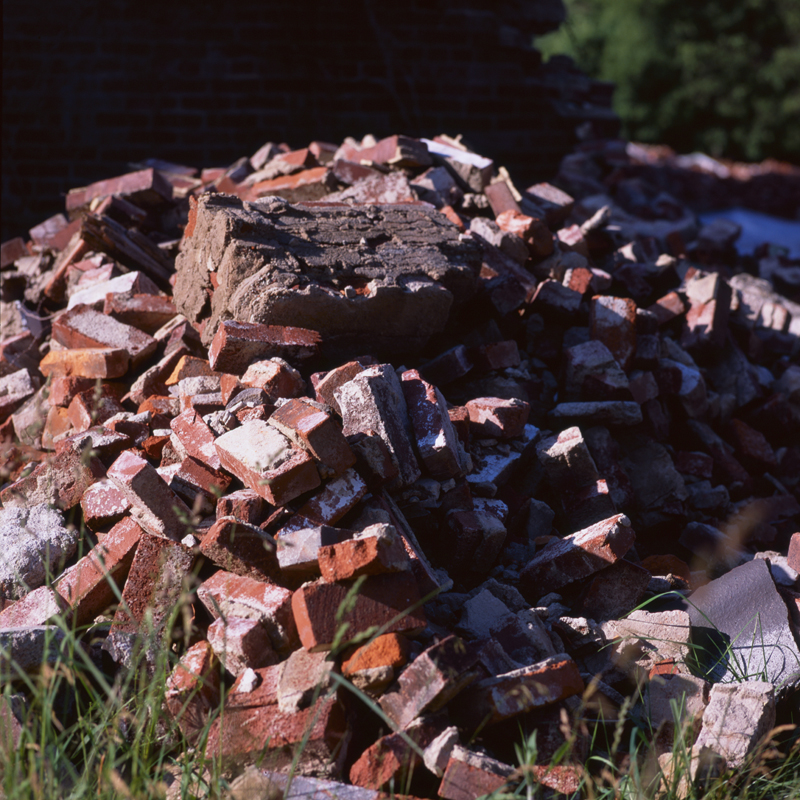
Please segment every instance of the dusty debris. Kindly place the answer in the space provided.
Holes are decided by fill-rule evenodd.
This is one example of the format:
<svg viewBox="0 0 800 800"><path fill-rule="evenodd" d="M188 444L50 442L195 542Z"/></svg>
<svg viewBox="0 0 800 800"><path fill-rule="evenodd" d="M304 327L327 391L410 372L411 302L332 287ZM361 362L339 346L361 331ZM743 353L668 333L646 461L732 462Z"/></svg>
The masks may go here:
<svg viewBox="0 0 800 800"><path fill-rule="evenodd" d="M575 792L588 751L580 745L552 770L545 755L563 743L562 718L600 701L616 712L639 681L648 685L636 712L652 726L659 763L668 764L675 723L690 725L695 748L736 768L772 725L776 709L795 701L800 680L798 555L800 504L800 305L784 293L793 263L766 248L753 262L730 260L734 226L699 226L690 208L641 186L620 167L632 159L620 142L599 142L565 159L558 181L520 189L506 171L447 137L425 140L400 136L291 150L270 146L224 170L211 170L174 192L178 173L153 167L70 192L66 203L76 222L52 220L3 246L3 340L0 344L0 435L2 439L0 635L25 670L46 662L47 625L59 614L101 638L112 669L125 669L142 653L152 668L169 639L174 609L189 633L168 683L166 710L191 744L220 702L226 711L211 727L207 747L235 774L232 797L282 786L302 741L293 788L367 798L402 781L421 796L472 798L520 779L507 762L518 724L539 726L540 760L529 773L552 791ZM376 700L384 722L341 687L346 681ZM737 676L751 681L733 689L718 682ZM671 700L682 702L683 718L671 719Z"/></svg>

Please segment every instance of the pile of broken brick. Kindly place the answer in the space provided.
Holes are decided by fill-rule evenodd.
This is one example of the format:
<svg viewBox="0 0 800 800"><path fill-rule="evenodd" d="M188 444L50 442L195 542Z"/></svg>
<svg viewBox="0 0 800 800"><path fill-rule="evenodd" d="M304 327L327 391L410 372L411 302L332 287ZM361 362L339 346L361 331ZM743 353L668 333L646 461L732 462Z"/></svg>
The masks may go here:
<svg viewBox="0 0 800 800"><path fill-rule="evenodd" d="M800 305L785 295L799 267L766 245L752 260L735 256L736 227L721 221L701 228L690 210L636 178L608 181L628 157L621 141L588 145L566 159L556 183L519 189L505 170L451 138L392 138L295 149L269 144L227 169L199 171L162 162L68 193L66 211L2 246L2 342L0 346L0 420L6 481L0 493L0 672L39 669L64 633L51 622L59 614L79 629L88 653L106 673L155 663L166 647L175 663L167 685L166 709L191 744L221 706L201 745L235 777L234 794L285 788L294 759L293 791L350 797L344 784L413 794L462 800L519 782L513 746L536 730L538 757L527 773L555 793L577 790L590 752L626 713L651 732L655 756L667 775L676 725L690 726L695 765L737 768L797 701L800 678L800 365ZM179 606L190 610L191 640L168 639ZM13 743L21 725L6 695L1 724ZM568 757L549 765L567 741Z"/></svg>

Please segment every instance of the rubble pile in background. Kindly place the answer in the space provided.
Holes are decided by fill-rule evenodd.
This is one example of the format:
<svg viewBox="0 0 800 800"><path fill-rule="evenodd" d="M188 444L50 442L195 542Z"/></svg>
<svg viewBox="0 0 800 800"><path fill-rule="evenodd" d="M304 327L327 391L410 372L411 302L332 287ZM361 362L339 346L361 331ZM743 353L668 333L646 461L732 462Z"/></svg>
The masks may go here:
<svg viewBox="0 0 800 800"><path fill-rule="evenodd" d="M630 163L623 142L605 142L566 158L556 185L516 186L505 170L447 137L423 140L397 137L295 149L269 144L226 169L196 170L159 162L67 194L66 211L2 246L0 426L4 486L0 491L0 672L13 679L12 661L32 671L47 661L46 628L59 613L85 629L84 644L106 674L159 660L181 603L191 618L189 640L175 634L165 707L191 744L222 702L205 746L238 781L234 793L281 791L302 741L293 791L334 790L342 781L375 790L397 788L422 797L472 798L521 779L512 766L521 733L537 732L537 780L556 793L576 791L596 728L612 730L634 691L662 769L669 775L676 699L693 726L695 766L736 768L797 700L800 683L800 341L799 266L770 247L746 264L733 251L737 228L722 221L702 227L688 207L638 177L603 183L608 171ZM570 754L556 767L547 766L568 736Z"/></svg>

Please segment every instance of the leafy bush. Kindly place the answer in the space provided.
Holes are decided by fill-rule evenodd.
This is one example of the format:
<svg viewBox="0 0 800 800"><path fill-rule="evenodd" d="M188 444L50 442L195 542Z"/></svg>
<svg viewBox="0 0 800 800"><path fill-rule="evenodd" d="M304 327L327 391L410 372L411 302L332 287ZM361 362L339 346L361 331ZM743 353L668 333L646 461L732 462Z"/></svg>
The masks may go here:
<svg viewBox="0 0 800 800"><path fill-rule="evenodd" d="M666 143L680 152L699 150L718 156L753 161L771 157L800 163L800 4L795 0L706 0L689 4L675 0L565 0L568 11L566 23L556 32L535 42L546 57L565 52L590 76L616 82L615 104L627 137L641 141Z"/></svg>

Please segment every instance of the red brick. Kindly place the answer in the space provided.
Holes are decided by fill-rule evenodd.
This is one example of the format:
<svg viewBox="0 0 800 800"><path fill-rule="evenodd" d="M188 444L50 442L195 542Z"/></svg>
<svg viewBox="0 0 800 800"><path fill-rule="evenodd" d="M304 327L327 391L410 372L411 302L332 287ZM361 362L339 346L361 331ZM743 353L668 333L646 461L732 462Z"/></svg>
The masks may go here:
<svg viewBox="0 0 800 800"><path fill-rule="evenodd" d="M221 467L220 458L214 446L215 436L203 419L193 410L185 410L170 422L170 427L186 454L202 462L212 469L218 471Z"/></svg>
<svg viewBox="0 0 800 800"><path fill-rule="evenodd" d="M78 393L72 399L67 410L67 417L77 433L81 433L96 425L100 425L117 414L126 411L115 395L102 386L94 387Z"/></svg>
<svg viewBox="0 0 800 800"><path fill-rule="evenodd" d="M142 402L138 407L137 412L140 414L149 411L154 415L160 415L170 417L179 414L179 403L178 399L172 396L165 396L151 395Z"/></svg>
<svg viewBox="0 0 800 800"><path fill-rule="evenodd" d="M324 580L330 582L346 580L362 576L405 571L411 568L410 560L402 541L392 526L378 525L367 527L364 532L351 539L336 544L320 547L318 557L321 574Z"/></svg>
<svg viewBox="0 0 800 800"><path fill-rule="evenodd" d="M410 427L401 382L392 366L388 364L380 364L368 368L340 387L335 394L342 412L345 436L360 432L373 431L379 435L390 451L392 459L399 472L398 483L406 486L416 481L421 474L410 439Z"/></svg>
<svg viewBox="0 0 800 800"><path fill-rule="evenodd" d="M566 288L584 295L593 287L593 283L595 276L591 269L583 267L575 267L566 270L562 283Z"/></svg>
<svg viewBox="0 0 800 800"><path fill-rule="evenodd" d="M239 393L244 387L239 377L234 375L223 373L220 382L220 390L223 402L226 406L235 395Z"/></svg>
<svg viewBox="0 0 800 800"><path fill-rule="evenodd" d="M560 228L556 234L559 241L559 246L562 251L573 252L577 253L588 259L590 255L589 247L585 236L579 225L571 225L571 226Z"/></svg>
<svg viewBox="0 0 800 800"><path fill-rule="evenodd" d="M26 330L17 335L8 337L0 341L0 375L23 369L33 370L37 369L40 358L37 342L32 333Z"/></svg>
<svg viewBox="0 0 800 800"><path fill-rule="evenodd" d="M212 369L241 376L253 361L266 359L275 356L291 361L295 359L301 360L317 354L320 338L318 333L303 328L291 327L273 326L235 321L226 321L221 324L214 337L209 352L209 358Z"/></svg>
<svg viewBox="0 0 800 800"><path fill-rule="evenodd" d="M132 519L126 518L112 528L90 552L60 576L53 585L56 590L72 608L76 624L81 625L87 624L118 600L118 596L112 586L112 581L121 589L129 572L139 540L144 532Z"/></svg>
<svg viewBox="0 0 800 800"><path fill-rule="evenodd" d="M466 231L466 227L464 221L461 217L451 205L446 204L438 210L459 229L462 233Z"/></svg>
<svg viewBox="0 0 800 800"><path fill-rule="evenodd" d="M725 279L718 273L711 273L686 281L685 289L690 305L685 318L685 326L681 336L681 345L692 352L696 347L702 350L719 349L724 345L728 334L728 319L732 294L732 289Z"/></svg>
<svg viewBox="0 0 800 800"><path fill-rule="evenodd" d="M139 540L122 594L122 602L115 613L111 630L104 646L116 661L130 666L137 648L140 644L145 646L145 654L150 665L154 663L155 651L164 641L174 610L188 591L188 581L194 560L194 556L191 549L179 543L143 532ZM148 641L151 635L155 637L152 644Z"/></svg>
<svg viewBox="0 0 800 800"><path fill-rule="evenodd" d="M0 502L5 506L20 506L27 507L41 503L49 503L66 510L72 508L78 504L85 490L104 475L105 471L101 462L94 455L87 460L80 448L68 448L37 465L29 475L0 490Z"/></svg>
<svg viewBox="0 0 800 800"><path fill-rule="evenodd" d="M86 348L119 348L127 351L132 365L139 364L155 352L158 343L152 337L137 329L122 323L85 305L78 305L61 314L52 323L52 338L65 347L73 349Z"/></svg>
<svg viewBox="0 0 800 800"><path fill-rule="evenodd" d="M266 516L267 505L265 500L252 489L244 489L228 493L218 499L216 507L216 517L219 518L231 516L244 522L254 525L260 524Z"/></svg>
<svg viewBox="0 0 800 800"><path fill-rule="evenodd" d="M386 164L399 168L428 166L432 164L432 159L425 144L416 139L400 135L393 135L379 141L373 146L359 149L348 144L344 145L339 151L342 158L359 164L365 161L381 164Z"/></svg>
<svg viewBox="0 0 800 800"><path fill-rule="evenodd" d="M207 360L186 354L180 357L169 375L164 382L166 386L170 386L178 384L183 378L209 376L210 377L220 375L213 370Z"/></svg>
<svg viewBox="0 0 800 800"><path fill-rule="evenodd" d="M426 748L441 731L441 727L431 720L422 718L414 721L408 728L401 733L392 733L382 737L364 751L350 769L349 778L354 785L371 789L388 788L404 785L414 770L421 767L422 759L407 741L411 739L421 749Z"/></svg>
<svg viewBox="0 0 800 800"><path fill-rule="evenodd" d="M552 254L554 249L553 235L548 227L540 220L529 216L512 207L495 216L497 223L501 230L515 234L524 240L533 259L541 260Z"/></svg>
<svg viewBox="0 0 800 800"><path fill-rule="evenodd" d="M297 515L317 525L333 525L354 508L367 492L367 485L358 473L354 469L349 469L343 474L328 482L322 490L318 492L303 505Z"/></svg>
<svg viewBox="0 0 800 800"><path fill-rule="evenodd" d="M675 467L678 472L703 479L710 479L712 475L713 461L713 457L701 452L696 452L678 451L675 456L674 461Z"/></svg>
<svg viewBox="0 0 800 800"><path fill-rule="evenodd" d="M604 343L625 372L631 367L636 350L636 302L630 299L598 295L592 298L590 309L590 329L591 337Z"/></svg>
<svg viewBox="0 0 800 800"><path fill-rule="evenodd" d="M42 449L47 450L55 450L57 442L72 430L72 426L66 408L58 407L51 407L47 413L44 427L42 431Z"/></svg>
<svg viewBox="0 0 800 800"><path fill-rule="evenodd" d="M661 297L647 309L655 315L658 321L659 326L663 325L684 314L685 310L685 306L677 292L672 291Z"/></svg>
<svg viewBox="0 0 800 800"><path fill-rule="evenodd" d="M377 637L365 645L346 652L343 657L341 667L343 676L347 676L365 670L388 667L398 670L408 663L410 648L408 640L402 635L395 633L388 633Z"/></svg>
<svg viewBox="0 0 800 800"><path fill-rule="evenodd" d="M169 488L173 491L191 507L194 513L210 514L214 511L218 497L225 492L232 482L232 478L226 473L221 470L214 470L205 464L191 457L183 458L175 470L163 475L165 480L169 479Z"/></svg>
<svg viewBox="0 0 800 800"><path fill-rule="evenodd" d="M506 439L521 435L527 422L531 406L526 402L515 398L507 399L492 397L482 397L469 400L466 405L470 420L470 429L473 434L482 438L499 438Z"/></svg>
<svg viewBox="0 0 800 800"><path fill-rule="evenodd" d="M168 390L164 381L169 376L175 365L188 351L187 347L181 345L176 349L166 353L155 365L142 372L131 385L129 396L132 402L141 404L145 402L147 398L154 395L159 396L167 396ZM178 398L173 398L175 404L179 406Z"/></svg>
<svg viewBox="0 0 800 800"><path fill-rule="evenodd" d="M398 477L399 471L392 458L389 450L382 438L373 431L370 430L349 435L347 439L356 457L356 470L363 478L371 491L375 491L388 484Z"/></svg>
<svg viewBox="0 0 800 800"><path fill-rule="evenodd" d="M458 439L448 414L446 401L437 388L423 380L417 370L408 370L402 374L402 387L420 459L431 476L442 481L462 473L458 446Z"/></svg>
<svg viewBox="0 0 800 800"><path fill-rule="evenodd" d="M306 386L301 374L281 358L273 358L268 360L258 361L251 364L242 376L241 381L242 385L262 389L269 400L275 401L280 398L292 398L299 397L305 393Z"/></svg>
<svg viewBox="0 0 800 800"><path fill-rule="evenodd" d="M8 628L43 626L48 624L54 617L60 615L65 618L66 623L69 624L69 614L64 614L68 607L63 598L52 589L46 586L42 586L30 592L20 599L8 605L0 611L0 630Z"/></svg>
<svg viewBox="0 0 800 800"><path fill-rule="evenodd" d="M625 559L620 559L610 566L598 572L585 591L579 610L581 615L597 621L622 617L636 607L643 597L652 576L648 570Z"/></svg>
<svg viewBox="0 0 800 800"><path fill-rule="evenodd" d="M435 591L442 591L446 585L438 578L425 554L422 550L413 531L397 505L389 494L384 491L375 497L376 505L388 515L388 521L403 539L406 550L412 562L412 569L420 592L425 595Z"/></svg>
<svg viewBox="0 0 800 800"><path fill-rule="evenodd" d="M177 315L177 311L173 302L169 298L150 294L136 294L128 292L119 294L110 294L106 297L103 309L103 313L114 318L119 322L151 335L157 331L166 323Z"/></svg>
<svg viewBox="0 0 800 800"><path fill-rule="evenodd" d="M321 700L314 706L299 712L283 713L275 704L247 708L227 707L224 712L211 726L205 750L206 756L220 759L224 766L251 763L257 759L262 768L288 771L297 753L297 769L301 773L310 768L317 774L338 775L347 752L347 723L343 706L335 698Z"/></svg>
<svg viewBox="0 0 800 800"><path fill-rule="evenodd" d="M199 393L190 395L184 394L180 394L180 411L192 410L201 416L211 413L218 410L222 410L224 406L220 392L210 392L208 393Z"/></svg>
<svg viewBox="0 0 800 800"><path fill-rule="evenodd" d="M317 582L305 584L292 595L292 609L301 641L306 650L313 651L329 649L341 625L348 623L345 638L349 640L376 627L383 628L384 632L409 631L425 627L426 623L421 607L408 610L420 600L416 582L410 573L400 573L368 576L361 584L352 607L337 620L337 611L352 587L348 584Z"/></svg>
<svg viewBox="0 0 800 800"><path fill-rule="evenodd" d="M505 787L511 778L514 771L512 767L481 754L472 752L457 746L449 760L438 790L439 797L449 800L477 800L479 796L489 795Z"/></svg>
<svg viewBox="0 0 800 800"><path fill-rule="evenodd" d="M84 432L73 434L56 442L56 456L68 450L82 450L88 447L105 465L113 462L123 450L130 448L133 444L129 436L108 429L101 426L93 426Z"/></svg>
<svg viewBox="0 0 800 800"><path fill-rule="evenodd" d="M414 719L426 711L435 711L442 707L482 674L478 666L479 648L467 644L457 636L448 636L423 652L402 671L392 690L381 697L379 703L383 710L400 729L404 728Z"/></svg>
<svg viewBox="0 0 800 800"><path fill-rule="evenodd" d="M757 464L759 468L768 470L773 469L777 466L777 459L774 451L764 435L739 419L732 419L729 424L731 439L739 456Z"/></svg>
<svg viewBox="0 0 800 800"><path fill-rule="evenodd" d="M520 208L505 180L499 180L484 187L484 193L490 204L493 213L496 218L507 212L520 213Z"/></svg>
<svg viewBox="0 0 800 800"><path fill-rule="evenodd" d="M281 575L276 552L277 548L274 539L259 528L231 517L223 517L215 522L204 536L200 545L200 552L225 571L259 580L275 580Z"/></svg>
<svg viewBox="0 0 800 800"><path fill-rule="evenodd" d="M318 550L321 546L336 543L352 536L352 532L324 525L318 525L296 513L276 535L279 562L284 575L312 579L319 576Z"/></svg>
<svg viewBox="0 0 800 800"><path fill-rule="evenodd" d="M290 439L294 444L312 454L330 476L341 474L355 463L356 458L336 421L327 413L300 398L289 400L275 410L269 419L269 423Z"/></svg>
<svg viewBox="0 0 800 800"><path fill-rule="evenodd" d="M281 663L261 668L253 668L255 676L240 674L234 682L226 698L226 709L249 709L278 704L278 691L281 674L284 668L283 661Z"/></svg>
<svg viewBox="0 0 800 800"><path fill-rule="evenodd" d="M16 260L30 255L24 240L19 236L1 243L0 248L0 269L4 269L12 265Z"/></svg>
<svg viewBox="0 0 800 800"><path fill-rule="evenodd" d="M91 485L83 494L80 501L84 522L90 530L96 531L110 524L117 524L131 507L130 502L120 490L109 480L105 478Z"/></svg>
<svg viewBox="0 0 800 800"><path fill-rule="evenodd" d="M279 663L279 658L273 648L267 630L259 621L228 616L214 621L208 628L208 640L214 651L226 670L235 676L239 676L246 669L259 669Z"/></svg>
<svg viewBox="0 0 800 800"><path fill-rule="evenodd" d="M86 240L76 233L65 248L61 251L53 267L51 276L44 289L45 296L56 303L62 303L65 299L67 273L71 265L83 258L91 249Z"/></svg>
<svg viewBox="0 0 800 800"><path fill-rule="evenodd" d="M189 648L175 667L167 680L164 704L167 711L190 742L194 742L202 730L210 713L219 707L220 699L220 672L217 658L208 641L201 641Z"/></svg>
<svg viewBox="0 0 800 800"><path fill-rule="evenodd" d="M0 375L0 420L4 420L20 407L24 402L36 392L40 385L40 380L27 369L24 368L6 375Z"/></svg>
<svg viewBox="0 0 800 800"><path fill-rule="evenodd" d="M313 460L307 453L292 446L286 437L263 420L248 420L239 427L217 438L215 444L222 466L271 503L279 506L287 503L305 492L315 488L321 483Z"/></svg>
<svg viewBox="0 0 800 800"><path fill-rule="evenodd" d="M583 692L584 684L575 661L565 654L558 654L532 665L504 674L480 680L468 687L450 707L459 725L470 728L493 724L542 706L551 704Z"/></svg>
<svg viewBox="0 0 800 800"><path fill-rule="evenodd" d="M544 222L553 229L565 221L574 205L574 199L567 193L548 183L543 182L531 186L526 189L523 196L526 201L531 202L544 212Z"/></svg>
<svg viewBox="0 0 800 800"><path fill-rule="evenodd" d="M73 212L89 205L93 199L114 195L120 195L133 203L144 207L157 205L166 200L171 200L173 195L171 183L156 169L149 168L93 183L88 186L69 190L66 200L66 210Z"/></svg>
<svg viewBox="0 0 800 800"><path fill-rule="evenodd" d="M169 487L153 466L129 450L121 454L108 471L108 476L131 503L133 510L133 515L142 526L151 533L178 541L186 535L191 513L184 503Z"/></svg>
<svg viewBox="0 0 800 800"><path fill-rule="evenodd" d="M83 391L94 388L96 384L96 380L91 378L58 376L51 379L49 401L51 406L62 407L67 408L75 396Z"/></svg>
<svg viewBox="0 0 800 800"><path fill-rule="evenodd" d="M261 181L252 186L249 193L253 199L271 196L280 196L292 203L317 200L321 199L335 188L335 181L328 167L320 166L298 172L294 174Z"/></svg>
<svg viewBox="0 0 800 800"><path fill-rule="evenodd" d="M219 571L200 586L197 591L198 597L214 618L230 616L260 621L269 634L274 649L281 654L285 654L297 645L297 632L292 611L292 594L289 590L275 584L261 581L227 572Z"/></svg>
<svg viewBox="0 0 800 800"><path fill-rule="evenodd" d="M627 516L619 514L548 545L529 562L520 574L520 590L532 602L553 591L557 591L568 584L586 577L612 564L627 553L636 538Z"/></svg>
<svg viewBox="0 0 800 800"><path fill-rule="evenodd" d="M63 350L51 350L42 360L39 365L39 369L45 377L52 376L80 377L94 379L118 378L126 374L129 366L129 355L126 349L118 348L106 348L100 347Z"/></svg>

